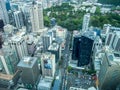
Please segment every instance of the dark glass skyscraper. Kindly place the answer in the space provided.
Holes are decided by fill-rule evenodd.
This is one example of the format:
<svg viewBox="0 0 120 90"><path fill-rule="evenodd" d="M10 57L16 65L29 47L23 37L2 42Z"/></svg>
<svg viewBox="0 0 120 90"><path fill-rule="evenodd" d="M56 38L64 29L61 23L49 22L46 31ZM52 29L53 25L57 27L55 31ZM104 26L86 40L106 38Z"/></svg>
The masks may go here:
<svg viewBox="0 0 120 90"><path fill-rule="evenodd" d="M73 45L72 58L72 60L78 60L79 58L79 49L81 37L80 36L76 36L75 38L74 36Z"/></svg>
<svg viewBox="0 0 120 90"><path fill-rule="evenodd" d="M95 42L93 40L87 37L83 36L82 36L80 40L78 41L80 41L79 48L79 53L78 62L78 66L81 66L88 65L90 62L92 51L93 42Z"/></svg>
<svg viewBox="0 0 120 90"><path fill-rule="evenodd" d="M73 46L72 59L74 60L78 60L77 66L81 66L88 65L90 62L91 57L90 59L92 52L92 48L94 40L88 37L84 36L76 36L75 38L74 36Z"/></svg>

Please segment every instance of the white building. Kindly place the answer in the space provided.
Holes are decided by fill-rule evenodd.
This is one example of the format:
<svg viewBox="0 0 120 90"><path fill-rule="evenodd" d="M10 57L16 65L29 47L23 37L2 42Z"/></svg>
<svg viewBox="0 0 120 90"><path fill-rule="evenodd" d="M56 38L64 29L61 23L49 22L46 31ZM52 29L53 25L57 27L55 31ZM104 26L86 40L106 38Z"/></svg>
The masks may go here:
<svg viewBox="0 0 120 90"><path fill-rule="evenodd" d="M0 0L0 19L2 19L5 25L9 23L9 19L8 14L6 9L5 2L4 0Z"/></svg>
<svg viewBox="0 0 120 90"><path fill-rule="evenodd" d="M26 42L23 37L19 34L17 35L16 35L12 37L11 38L9 41L9 43L13 51L15 51L16 55L17 55L19 60L23 58L23 57L28 55L27 47Z"/></svg>
<svg viewBox="0 0 120 90"><path fill-rule="evenodd" d="M55 63L55 55L47 52L48 53L43 53L41 57L41 63L42 69L42 73L44 77L54 77L55 71L55 66L56 68Z"/></svg>
<svg viewBox="0 0 120 90"><path fill-rule="evenodd" d="M12 34L13 30L14 30L14 26L13 26L9 24L8 24L4 26L4 30L5 34Z"/></svg>
<svg viewBox="0 0 120 90"><path fill-rule="evenodd" d="M22 28L23 25L24 27L23 18L21 11L15 11L14 13L14 17L16 26L18 29Z"/></svg>
<svg viewBox="0 0 120 90"><path fill-rule="evenodd" d="M116 32L108 33L107 36L105 44L106 45L108 46L117 52L120 52L120 31L114 31Z"/></svg>
<svg viewBox="0 0 120 90"><path fill-rule="evenodd" d="M103 29L101 35L104 37L109 33L111 29L111 25L109 24L104 24Z"/></svg>
<svg viewBox="0 0 120 90"><path fill-rule="evenodd" d="M35 3L37 2L33 2L31 8L30 7L30 12L32 27L32 32L43 32L44 27L43 16L43 12L42 3L40 2Z"/></svg>
<svg viewBox="0 0 120 90"><path fill-rule="evenodd" d="M116 32L116 35L113 42L112 47L115 51L120 52L120 31Z"/></svg>
<svg viewBox="0 0 120 90"><path fill-rule="evenodd" d="M87 31L89 26L90 16L90 14L88 13L84 15L83 22L82 31Z"/></svg>

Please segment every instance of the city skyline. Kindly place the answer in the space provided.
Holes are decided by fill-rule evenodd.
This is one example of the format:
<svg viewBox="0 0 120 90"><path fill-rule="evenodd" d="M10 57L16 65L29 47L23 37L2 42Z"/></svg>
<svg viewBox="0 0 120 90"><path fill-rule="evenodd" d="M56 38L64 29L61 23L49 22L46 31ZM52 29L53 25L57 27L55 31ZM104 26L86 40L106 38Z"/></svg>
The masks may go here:
<svg viewBox="0 0 120 90"><path fill-rule="evenodd" d="M100 0L0 0L0 90L120 90L120 28L120 4L119 0L114 1L112 0L108 1Z"/></svg>

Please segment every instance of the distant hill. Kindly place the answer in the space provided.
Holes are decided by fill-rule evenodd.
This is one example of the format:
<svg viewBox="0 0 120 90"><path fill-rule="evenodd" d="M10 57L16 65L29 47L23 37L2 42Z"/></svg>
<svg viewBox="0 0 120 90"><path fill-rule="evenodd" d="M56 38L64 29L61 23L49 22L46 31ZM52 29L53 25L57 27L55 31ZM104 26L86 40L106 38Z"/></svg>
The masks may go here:
<svg viewBox="0 0 120 90"><path fill-rule="evenodd" d="M106 4L119 5L120 5L120 0L98 0L99 3Z"/></svg>

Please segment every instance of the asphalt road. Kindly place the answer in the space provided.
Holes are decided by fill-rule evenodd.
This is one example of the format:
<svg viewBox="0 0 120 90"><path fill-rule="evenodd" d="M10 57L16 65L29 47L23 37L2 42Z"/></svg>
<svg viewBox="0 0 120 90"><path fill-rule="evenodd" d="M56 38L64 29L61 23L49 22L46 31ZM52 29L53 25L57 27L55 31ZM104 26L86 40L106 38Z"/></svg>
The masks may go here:
<svg viewBox="0 0 120 90"><path fill-rule="evenodd" d="M62 90L66 90L67 88L67 70L68 64L70 53L69 49L69 45L71 41L70 39L71 35L71 33L69 31L66 38L65 49L63 53L63 57L64 61L63 62L62 75Z"/></svg>

